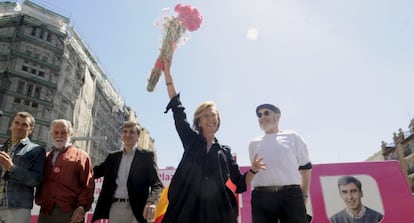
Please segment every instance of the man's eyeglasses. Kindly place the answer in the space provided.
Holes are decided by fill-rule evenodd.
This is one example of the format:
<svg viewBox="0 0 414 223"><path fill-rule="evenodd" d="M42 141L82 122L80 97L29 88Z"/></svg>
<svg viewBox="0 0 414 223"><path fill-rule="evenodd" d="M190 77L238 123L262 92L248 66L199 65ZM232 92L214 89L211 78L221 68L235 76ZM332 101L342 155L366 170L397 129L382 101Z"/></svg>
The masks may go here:
<svg viewBox="0 0 414 223"><path fill-rule="evenodd" d="M271 113L267 110L265 111L262 113L263 112L258 112L257 114L258 118L261 118L263 116L269 116L270 114Z"/></svg>

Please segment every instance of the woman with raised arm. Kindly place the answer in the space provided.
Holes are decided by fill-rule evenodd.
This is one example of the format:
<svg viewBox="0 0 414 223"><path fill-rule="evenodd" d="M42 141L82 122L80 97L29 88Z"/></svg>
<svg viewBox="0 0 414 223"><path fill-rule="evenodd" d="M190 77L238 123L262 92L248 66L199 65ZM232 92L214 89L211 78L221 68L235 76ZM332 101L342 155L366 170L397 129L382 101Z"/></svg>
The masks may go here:
<svg viewBox="0 0 414 223"><path fill-rule="evenodd" d="M163 58L166 85L170 101L165 112L166 113L171 109L174 117L176 129L184 147L184 153L170 184L168 195L169 204L162 223L237 223L238 207L236 197L226 184L230 178L236 187L235 192L240 193L244 192L259 169L264 169L265 165L262 160L255 157L250 170L244 174L240 173L239 167L231 153L230 147L225 145L220 144L215 135L219 128L220 124L220 115L213 101L208 101L204 102L195 110L192 128L186 118L185 109L181 103L180 96L176 91L170 71L172 58L167 59Z"/></svg>

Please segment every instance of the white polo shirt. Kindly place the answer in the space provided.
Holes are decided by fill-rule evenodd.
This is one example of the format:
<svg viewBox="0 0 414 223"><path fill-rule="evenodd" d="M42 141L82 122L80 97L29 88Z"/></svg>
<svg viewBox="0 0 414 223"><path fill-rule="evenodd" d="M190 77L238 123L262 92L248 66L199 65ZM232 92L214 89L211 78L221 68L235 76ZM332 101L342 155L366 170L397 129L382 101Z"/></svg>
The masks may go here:
<svg viewBox="0 0 414 223"><path fill-rule="evenodd" d="M303 139L295 132L290 130L284 130L277 133L268 134L254 138L249 145L249 153L251 162L257 152L259 158L264 158L263 161L266 164L267 170L260 170L255 176L252 182L252 187L263 186L270 186L297 185L301 185L301 176L298 168L310 162L307 146Z"/></svg>

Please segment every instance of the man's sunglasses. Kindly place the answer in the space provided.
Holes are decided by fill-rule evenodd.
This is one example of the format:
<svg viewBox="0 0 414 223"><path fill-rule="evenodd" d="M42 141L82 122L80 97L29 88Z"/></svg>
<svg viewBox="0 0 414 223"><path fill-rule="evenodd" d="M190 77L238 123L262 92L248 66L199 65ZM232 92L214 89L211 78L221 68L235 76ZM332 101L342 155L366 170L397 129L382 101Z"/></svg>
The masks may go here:
<svg viewBox="0 0 414 223"><path fill-rule="evenodd" d="M257 113L258 118L261 118L263 116L269 116L270 114L271 113L267 110L262 113L260 112Z"/></svg>

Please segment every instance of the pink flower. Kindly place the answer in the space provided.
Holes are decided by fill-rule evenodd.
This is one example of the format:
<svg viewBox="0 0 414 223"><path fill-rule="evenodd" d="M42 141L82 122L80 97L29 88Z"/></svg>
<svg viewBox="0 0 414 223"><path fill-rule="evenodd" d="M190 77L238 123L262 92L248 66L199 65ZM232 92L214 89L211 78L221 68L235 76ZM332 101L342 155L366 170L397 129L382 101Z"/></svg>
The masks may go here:
<svg viewBox="0 0 414 223"><path fill-rule="evenodd" d="M183 34L187 31L193 31L197 30L200 26L202 22L203 18L198 10L190 5L185 5L179 4L175 6L175 10L178 14L178 17L173 16L169 16L163 17L162 22L156 24L158 27L161 23L163 25L164 39L163 37L162 45L160 49L160 53L152 70L148 79L147 87L147 91L151 92L154 90L157 83L158 82L164 68L164 65L162 61L162 57L171 57L177 47L180 40L184 41Z"/></svg>
<svg viewBox="0 0 414 223"><path fill-rule="evenodd" d="M178 4L175 6L175 10L178 14L178 19L186 29L190 31L194 31L198 29L200 26L202 22L203 18L198 10L199 9L194 8L190 5L186 5Z"/></svg>

